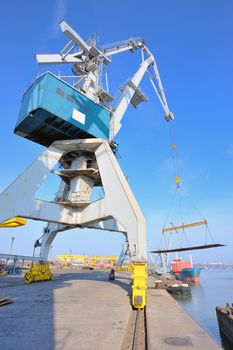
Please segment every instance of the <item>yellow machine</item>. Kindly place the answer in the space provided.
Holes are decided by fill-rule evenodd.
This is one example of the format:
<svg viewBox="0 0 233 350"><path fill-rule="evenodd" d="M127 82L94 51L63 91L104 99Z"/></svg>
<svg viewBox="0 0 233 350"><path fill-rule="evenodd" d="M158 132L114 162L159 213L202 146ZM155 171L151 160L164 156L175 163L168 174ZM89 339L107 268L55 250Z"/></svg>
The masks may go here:
<svg viewBox="0 0 233 350"><path fill-rule="evenodd" d="M24 277L26 283L30 283L34 282L39 281L51 280L53 275L50 271L48 263L41 262L37 264L32 263L28 272L26 273ZM12 228L19 227L24 225L28 222L24 219L20 217L14 217L1 223L0 224L0 228Z"/></svg>
<svg viewBox="0 0 233 350"><path fill-rule="evenodd" d="M82 255L74 255L64 254L62 255L57 255L56 258L60 260L61 260L62 266L64 268L68 268L71 261L72 260L81 261L83 267L86 267L87 263L87 257Z"/></svg>
<svg viewBox="0 0 233 350"><path fill-rule="evenodd" d="M110 262L110 266L108 267L113 268L114 266L114 262L119 260L117 256L91 256L89 260L89 267L92 268L96 267L95 264L95 262L100 261L108 261Z"/></svg>
<svg viewBox="0 0 233 350"><path fill-rule="evenodd" d="M48 263L41 262L37 264L32 263L29 270L25 275L24 277L26 283L30 283L40 281L46 281L51 280L53 276L50 270Z"/></svg>
<svg viewBox="0 0 233 350"><path fill-rule="evenodd" d="M134 308L138 309L142 309L145 307L146 303L146 282L147 278L146 267L147 267L145 262L136 262L134 263L133 264L133 273L132 277L133 281L132 290L132 304Z"/></svg>
<svg viewBox="0 0 233 350"><path fill-rule="evenodd" d="M19 217L14 217L12 218L1 223L0 222L0 227L5 228L12 228L22 226L26 224L27 222L26 220Z"/></svg>

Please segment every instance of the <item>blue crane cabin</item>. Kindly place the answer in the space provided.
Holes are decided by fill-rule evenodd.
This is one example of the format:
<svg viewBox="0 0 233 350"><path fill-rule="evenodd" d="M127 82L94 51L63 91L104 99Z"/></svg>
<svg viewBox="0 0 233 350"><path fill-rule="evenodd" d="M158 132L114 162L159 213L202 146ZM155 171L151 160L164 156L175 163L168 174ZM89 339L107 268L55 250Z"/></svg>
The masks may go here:
<svg viewBox="0 0 233 350"><path fill-rule="evenodd" d="M108 108L96 103L67 83L51 73L46 72L35 80L24 94L22 100L20 111L16 126L14 132L18 135L45 146L48 146L57 140L92 138L98 138L109 139L110 119L110 111Z"/></svg>

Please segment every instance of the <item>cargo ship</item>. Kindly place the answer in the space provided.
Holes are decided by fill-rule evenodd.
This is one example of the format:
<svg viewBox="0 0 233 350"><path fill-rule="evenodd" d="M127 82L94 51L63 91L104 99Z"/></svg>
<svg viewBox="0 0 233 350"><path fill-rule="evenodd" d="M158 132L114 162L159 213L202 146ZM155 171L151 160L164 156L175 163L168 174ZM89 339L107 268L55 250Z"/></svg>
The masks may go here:
<svg viewBox="0 0 233 350"><path fill-rule="evenodd" d="M201 268L193 267L192 259L190 255L190 261L185 261L180 258L177 257L172 261L171 266L171 270L172 272L178 280L181 280L189 282L198 283L199 283L199 278L201 270Z"/></svg>

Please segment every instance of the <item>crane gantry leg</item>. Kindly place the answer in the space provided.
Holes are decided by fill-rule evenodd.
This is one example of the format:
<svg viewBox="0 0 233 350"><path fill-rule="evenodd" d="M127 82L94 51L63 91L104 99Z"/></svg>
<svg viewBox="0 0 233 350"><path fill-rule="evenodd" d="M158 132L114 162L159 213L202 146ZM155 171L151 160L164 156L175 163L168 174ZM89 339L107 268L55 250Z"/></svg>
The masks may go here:
<svg viewBox="0 0 233 350"><path fill-rule="evenodd" d="M20 175L16 179L0 196L0 222L15 216L49 222L42 241L41 252L41 259L47 260L50 246L57 233L61 231L77 227L84 228L93 228L120 232L125 235L128 243L128 251L132 261L143 264L146 262L146 230L145 219L124 175L107 141L102 139L84 139L78 140L56 141L45 151ZM62 179L58 194L53 202L41 200L34 198L35 193L51 171ZM102 186L104 194L102 199L95 201L91 201L91 192L95 186ZM59 162L63 170L53 171L54 166ZM134 297L137 296L138 287L135 287ZM137 265L135 265L134 276L137 275Z"/></svg>

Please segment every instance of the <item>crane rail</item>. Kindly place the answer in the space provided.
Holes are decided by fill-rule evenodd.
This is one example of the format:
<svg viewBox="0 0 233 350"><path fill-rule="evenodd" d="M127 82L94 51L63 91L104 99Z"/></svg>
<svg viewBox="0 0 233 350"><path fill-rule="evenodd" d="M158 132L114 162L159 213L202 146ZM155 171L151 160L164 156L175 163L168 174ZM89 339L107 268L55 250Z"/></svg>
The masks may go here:
<svg viewBox="0 0 233 350"><path fill-rule="evenodd" d="M129 321L128 326L126 330L126 334L122 345L121 350L146 350L147 348L147 340L146 321L146 317L145 313L146 313L145 309L138 309L132 311Z"/></svg>

